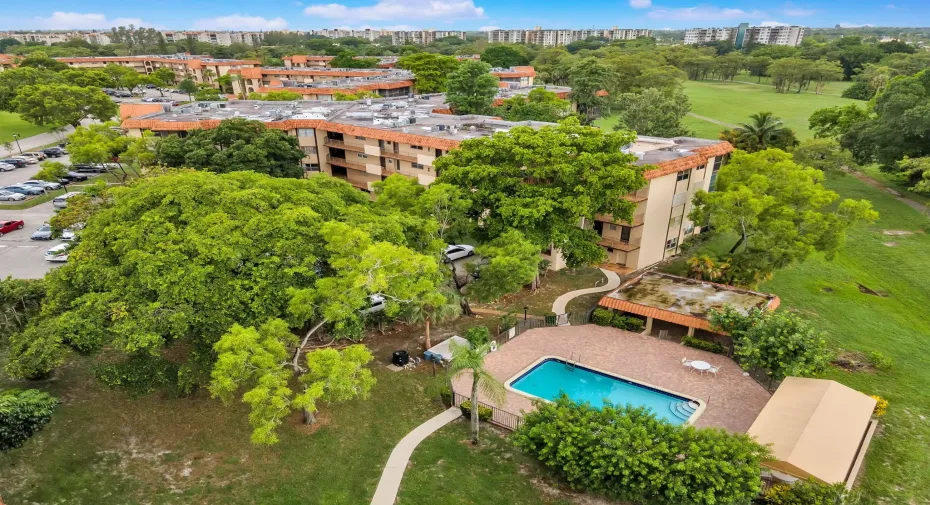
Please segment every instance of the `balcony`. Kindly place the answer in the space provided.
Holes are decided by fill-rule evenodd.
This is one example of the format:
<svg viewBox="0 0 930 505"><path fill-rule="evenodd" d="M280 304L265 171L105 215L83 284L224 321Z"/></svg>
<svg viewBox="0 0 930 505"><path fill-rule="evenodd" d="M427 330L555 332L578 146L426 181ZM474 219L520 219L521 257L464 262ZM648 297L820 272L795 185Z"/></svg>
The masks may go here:
<svg viewBox="0 0 930 505"><path fill-rule="evenodd" d="M615 250L623 251L628 252L636 250L640 248L640 245L636 243L628 241L623 241L614 239L604 238L602 237L598 243L601 247L609 247Z"/></svg>
<svg viewBox="0 0 930 505"><path fill-rule="evenodd" d="M636 192L625 195L622 198L628 201L635 203L646 201L648 198L648 186L645 188L643 188Z"/></svg>
<svg viewBox="0 0 930 505"><path fill-rule="evenodd" d="M327 156L327 162L331 164L364 172L368 169L364 163L359 163L347 160L344 158L340 158L331 156Z"/></svg>
<svg viewBox="0 0 930 505"><path fill-rule="evenodd" d="M358 152L364 152L364 146L345 143L345 142L329 138L325 138L323 142L325 146Z"/></svg>
<svg viewBox="0 0 930 505"><path fill-rule="evenodd" d="M381 155L387 157L407 161L413 163L419 162L416 156L405 155L393 152L385 149L381 149Z"/></svg>
<svg viewBox="0 0 930 505"><path fill-rule="evenodd" d="M620 220L616 220L612 215L607 215L599 214L595 215L595 220L598 221L626 226L631 227L638 227L644 225L644 213L640 213L633 216L633 218L631 222L624 221Z"/></svg>

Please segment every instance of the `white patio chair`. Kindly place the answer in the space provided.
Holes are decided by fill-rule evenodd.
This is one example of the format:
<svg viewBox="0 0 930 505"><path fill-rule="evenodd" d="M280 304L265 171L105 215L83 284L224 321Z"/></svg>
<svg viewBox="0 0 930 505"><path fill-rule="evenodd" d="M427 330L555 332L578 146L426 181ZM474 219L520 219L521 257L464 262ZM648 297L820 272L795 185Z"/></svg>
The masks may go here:
<svg viewBox="0 0 930 505"><path fill-rule="evenodd" d="M712 373L715 377L716 379L718 371L719 373L720 367L721 366L712 366L707 370L705 371L708 373Z"/></svg>
<svg viewBox="0 0 930 505"><path fill-rule="evenodd" d="M682 367L691 368L691 364L693 360L688 360L687 358L683 357L681 361L681 365Z"/></svg>

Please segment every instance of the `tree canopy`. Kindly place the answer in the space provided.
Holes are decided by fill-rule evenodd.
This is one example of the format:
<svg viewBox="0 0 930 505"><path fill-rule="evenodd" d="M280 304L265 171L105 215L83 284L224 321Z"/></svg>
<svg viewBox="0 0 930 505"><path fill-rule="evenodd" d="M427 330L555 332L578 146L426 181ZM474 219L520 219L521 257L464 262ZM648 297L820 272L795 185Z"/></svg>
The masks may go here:
<svg viewBox="0 0 930 505"><path fill-rule="evenodd" d="M492 67L499 68L507 68L515 66L523 66L529 64L529 60L520 46L512 45L491 45L481 53L481 61L488 64Z"/></svg>
<svg viewBox="0 0 930 505"><path fill-rule="evenodd" d="M474 61L466 61L460 65L449 77L446 84L447 90L446 98L455 113L460 115L473 114L485 115L490 113L493 101L498 91L498 78L490 74L490 66L486 63Z"/></svg>
<svg viewBox="0 0 930 505"><path fill-rule="evenodd" d="M691 108L689 99L683 92L675 90L669 93L664 93L651 87L639 93L625 93L617 98L617 105L612 112L618 115L620 120L614 127L615 130L628 129L645 136L674 137L691 135L691 131L682 125L682 121Z"/></svg>
<svg viewBox="0 0 930 505"><path fill-rule="evenodd" d="M186 137L169 136L158 142L156 154L159 163L171 167L188 167L220 173L249 170L278 177L300 178L305 174L300 162L304 155L297 145L297 139L275 129L268 129L262 122L240 118L223 120L217 128L192 130Z"/></svg>
<svg viewBox="0 0 930 505"><path fill-rule="evenodd" d="M98 88L74 86L65 84L37 84L21 87L12 102L13 107L25 120L38 125L64 125L79 126L83 120L91 117L103 121L107 121L118 114L118 106Z"/></svg>
<svg viewBox="0 0 930 505"><path fill-rule="evenodd" d="M523 121L530 120L546 122L558 122L570 114L570 103L560 98L553 92L540 88L534 88L526 95L517 95L503 101L500 106L495 106L492 113L508 121Z"/></svg>
<svg viewBox="0 0 930 505"><path fill-rule="evenodd" d="M430 53L416 53L398 59L396 66L414 73L416 81L416 88L419 93L436 93L445 91L447 79L459 66L459 61L453 57Z"/></svg>
<svg viewBox="0 0 930 505"><path fill-rule="evenodd" d="M630 132L606 133L596 128L580 126L572 117L558 125L540 128L518 127L491 137L464 141L459 148L437 159L435 163L440 175L439 182L457 186L470 197L466 215L476 226L474 233L483 241L492 240L511 229L519 230L541 250L552 246L559 249L569 266L587 265L602 260L604 252L597 244L597 233L579 228L582 217L593 221L595 214L610 214L619 219L631 219L634 205L621 197L644 186L643 168L635 165L636 157L620 150L635 139Z"/></svg>

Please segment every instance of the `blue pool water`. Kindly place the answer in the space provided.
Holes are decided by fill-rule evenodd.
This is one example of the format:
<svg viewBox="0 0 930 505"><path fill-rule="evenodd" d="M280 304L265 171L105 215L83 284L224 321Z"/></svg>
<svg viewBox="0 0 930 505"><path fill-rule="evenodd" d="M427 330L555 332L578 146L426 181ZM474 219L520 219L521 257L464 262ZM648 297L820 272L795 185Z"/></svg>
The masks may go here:
<svg viewBox="0 0 930 505"><path fill-rule="evenodd" d="M675 424L684 424L694 411L696 406L689 403L688 399L588 369L580 365L570 367L563 361L551 358L541 362L515 380L510 385L513 389L548 400L556 400L563 391L572 400L581 403L588 403L600 409L606 401L618 406L629 404L649 408L659 417Z"/></svg>

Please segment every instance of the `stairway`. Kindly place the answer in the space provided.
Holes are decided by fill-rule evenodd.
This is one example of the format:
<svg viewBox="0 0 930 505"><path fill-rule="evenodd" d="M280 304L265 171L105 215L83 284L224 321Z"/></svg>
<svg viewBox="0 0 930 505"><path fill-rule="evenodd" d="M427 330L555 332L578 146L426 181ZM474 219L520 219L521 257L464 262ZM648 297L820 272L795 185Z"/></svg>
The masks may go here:
<svg viewBox="0 0 930 505"><path fill-rule="evenodd" d="M684 422L688 420L695 411L698 405L688 401L670 401L669 408L674 417Z"/></svg>

